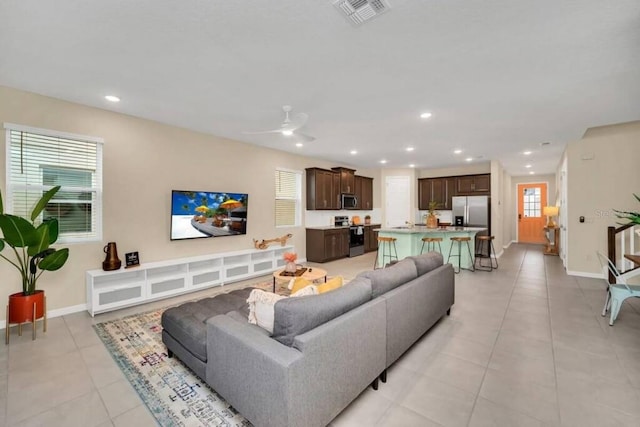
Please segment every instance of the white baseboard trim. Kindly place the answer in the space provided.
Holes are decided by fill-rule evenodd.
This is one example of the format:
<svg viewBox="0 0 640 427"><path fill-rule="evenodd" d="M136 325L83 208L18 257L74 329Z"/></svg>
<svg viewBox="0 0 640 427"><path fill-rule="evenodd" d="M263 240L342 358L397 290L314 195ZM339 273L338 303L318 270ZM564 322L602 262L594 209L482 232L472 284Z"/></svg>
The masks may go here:
<svg viewBox="0 0 640 427"><path fill-rule="evenodd" d="M47 319L54 318L87 310L86 304L78 304L80 305L71 306L53 310L47 311ZM6 329L6 320L0 320L0 329Z"/></svg>
<svg viewBox="0 0 640 427"><path fill-rule="evenodd" d="M567 274L571 276L585 277L590 278L600 279L604 279L604 275L597 273L585 272L577 271L573 271L567 270Z"/></svg>
<svg viewBox="0 0 640 427"><path fill-rule="evenodd" d="M501 251L497 254L496 254L495 258L500 258L504 253L505 252L504 249Z"/></svg>
<svg viewBox="0 0 640 427"><path fill-rule="evenodd" d="M504 250L505 249L507 249L512 245L510 244L518 243L514 240L509 241L506 245L503 245Z"/></svg>

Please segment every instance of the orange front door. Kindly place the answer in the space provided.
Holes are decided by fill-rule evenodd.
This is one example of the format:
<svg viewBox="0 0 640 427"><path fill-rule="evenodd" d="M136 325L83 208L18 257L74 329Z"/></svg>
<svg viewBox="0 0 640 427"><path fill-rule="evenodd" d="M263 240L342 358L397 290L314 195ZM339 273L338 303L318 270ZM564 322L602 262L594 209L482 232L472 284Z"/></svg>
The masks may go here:
<svg viewBox="0 0 640 427"><path fill-rule="evenodd" d="M542 214L543 207L547 205L547 183L535 183L533 184L518 184L518 241L521 243L546 243L544 236L543 229L546 223L546 219Z"/></svg>

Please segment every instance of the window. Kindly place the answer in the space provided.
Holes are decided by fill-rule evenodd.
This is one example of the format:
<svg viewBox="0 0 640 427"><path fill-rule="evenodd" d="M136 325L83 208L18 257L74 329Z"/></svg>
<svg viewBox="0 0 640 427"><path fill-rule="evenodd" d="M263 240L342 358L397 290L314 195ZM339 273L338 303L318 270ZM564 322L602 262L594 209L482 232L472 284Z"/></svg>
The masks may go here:
<svg viewBox="0 0 640 427"><path fill-rule="evenodd" d="M277 169L275 173L275 186L276 190L275 207L275 223L276 227L292 227L300 225L301 209L301 181L302 173L300 172L282 169Z"/></svg>
<svg viewBox="0 0 640 427"><path fill-rule="evenodd" d="M34 205L44 192L59 184L61 188L44 209L41 220L53 217L58 219L60 232L59 243L94 241L100 241L102 237L102 141L101 139L9 124L5 124L6 131L8 167L7 171L6 210L16 215L28 217Z"/></svg>
<svg viewBox="0 0 640 427"><path fill-rule="evenodd" d="M524 217L541 217L541 189L538 187L535 188L525 188L523 193L524 197L523 199L524 205Z"/></svg>

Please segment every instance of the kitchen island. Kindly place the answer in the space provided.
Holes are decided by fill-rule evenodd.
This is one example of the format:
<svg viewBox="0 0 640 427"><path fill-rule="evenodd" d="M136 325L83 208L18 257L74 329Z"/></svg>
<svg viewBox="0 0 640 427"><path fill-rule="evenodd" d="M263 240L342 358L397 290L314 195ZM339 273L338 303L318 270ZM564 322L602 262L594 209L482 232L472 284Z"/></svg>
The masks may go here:
<svg viewBox="0 0 640 427"><path fill-rule="evenodd" d="M426 226L415 226L411 227L402 227L380 228L375 230L379 232L380 237L395 237L399 261L408 256L420 255L423 237L441 237L443 240L441 244L444 261L446 264L451 246L451 237L471 237L470 247L473 255L475 252L475 238L476 234L487 230L487 228L473 227L441 227L434 229L427 228ZM473 262L470 258L467 250L466 243L463 242L461 247L462 255L460 264L462 268L471 268ZM379 265L382 265L382 250L378 254ZM453 250L454 255L457 253L457 243ZM452 259L451 262L457 264L457 259Z"/></svg>

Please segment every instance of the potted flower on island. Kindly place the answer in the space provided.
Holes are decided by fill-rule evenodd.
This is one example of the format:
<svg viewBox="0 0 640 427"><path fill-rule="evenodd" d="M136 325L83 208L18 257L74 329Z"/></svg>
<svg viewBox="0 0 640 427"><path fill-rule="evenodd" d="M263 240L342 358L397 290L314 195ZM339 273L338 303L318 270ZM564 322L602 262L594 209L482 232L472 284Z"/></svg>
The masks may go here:
<svg viewBox="0 0 640 427"><path fill-rule="evenodd" d="M5 213L2 201L2 196L0 192L0 229L3 235L0 239L0 257L16 268L20 274L22 282L22 291L9 295L7 338L9 324L14 323L34 322L45 315L45 306L44 291L36 289L37 281L44 271L54 271L60 269L67 261L69 254L69 248L55 249L49 246L57 241L59 231L57 219L53 218L39 220L42 212L52 198L59 190L61 186L57 186L44 193L33 209L29 219ZM34 340L35 338L35 324L34 326Z"/></svg>
<svg viewBox="0 0 640 427"><path fill-rule="evenodd" d="M430 201L428 205L428 213L426 217L426 227L432 229L438 228L438 225L436 209L438 208L438 202L434 201Z"/></svg>

